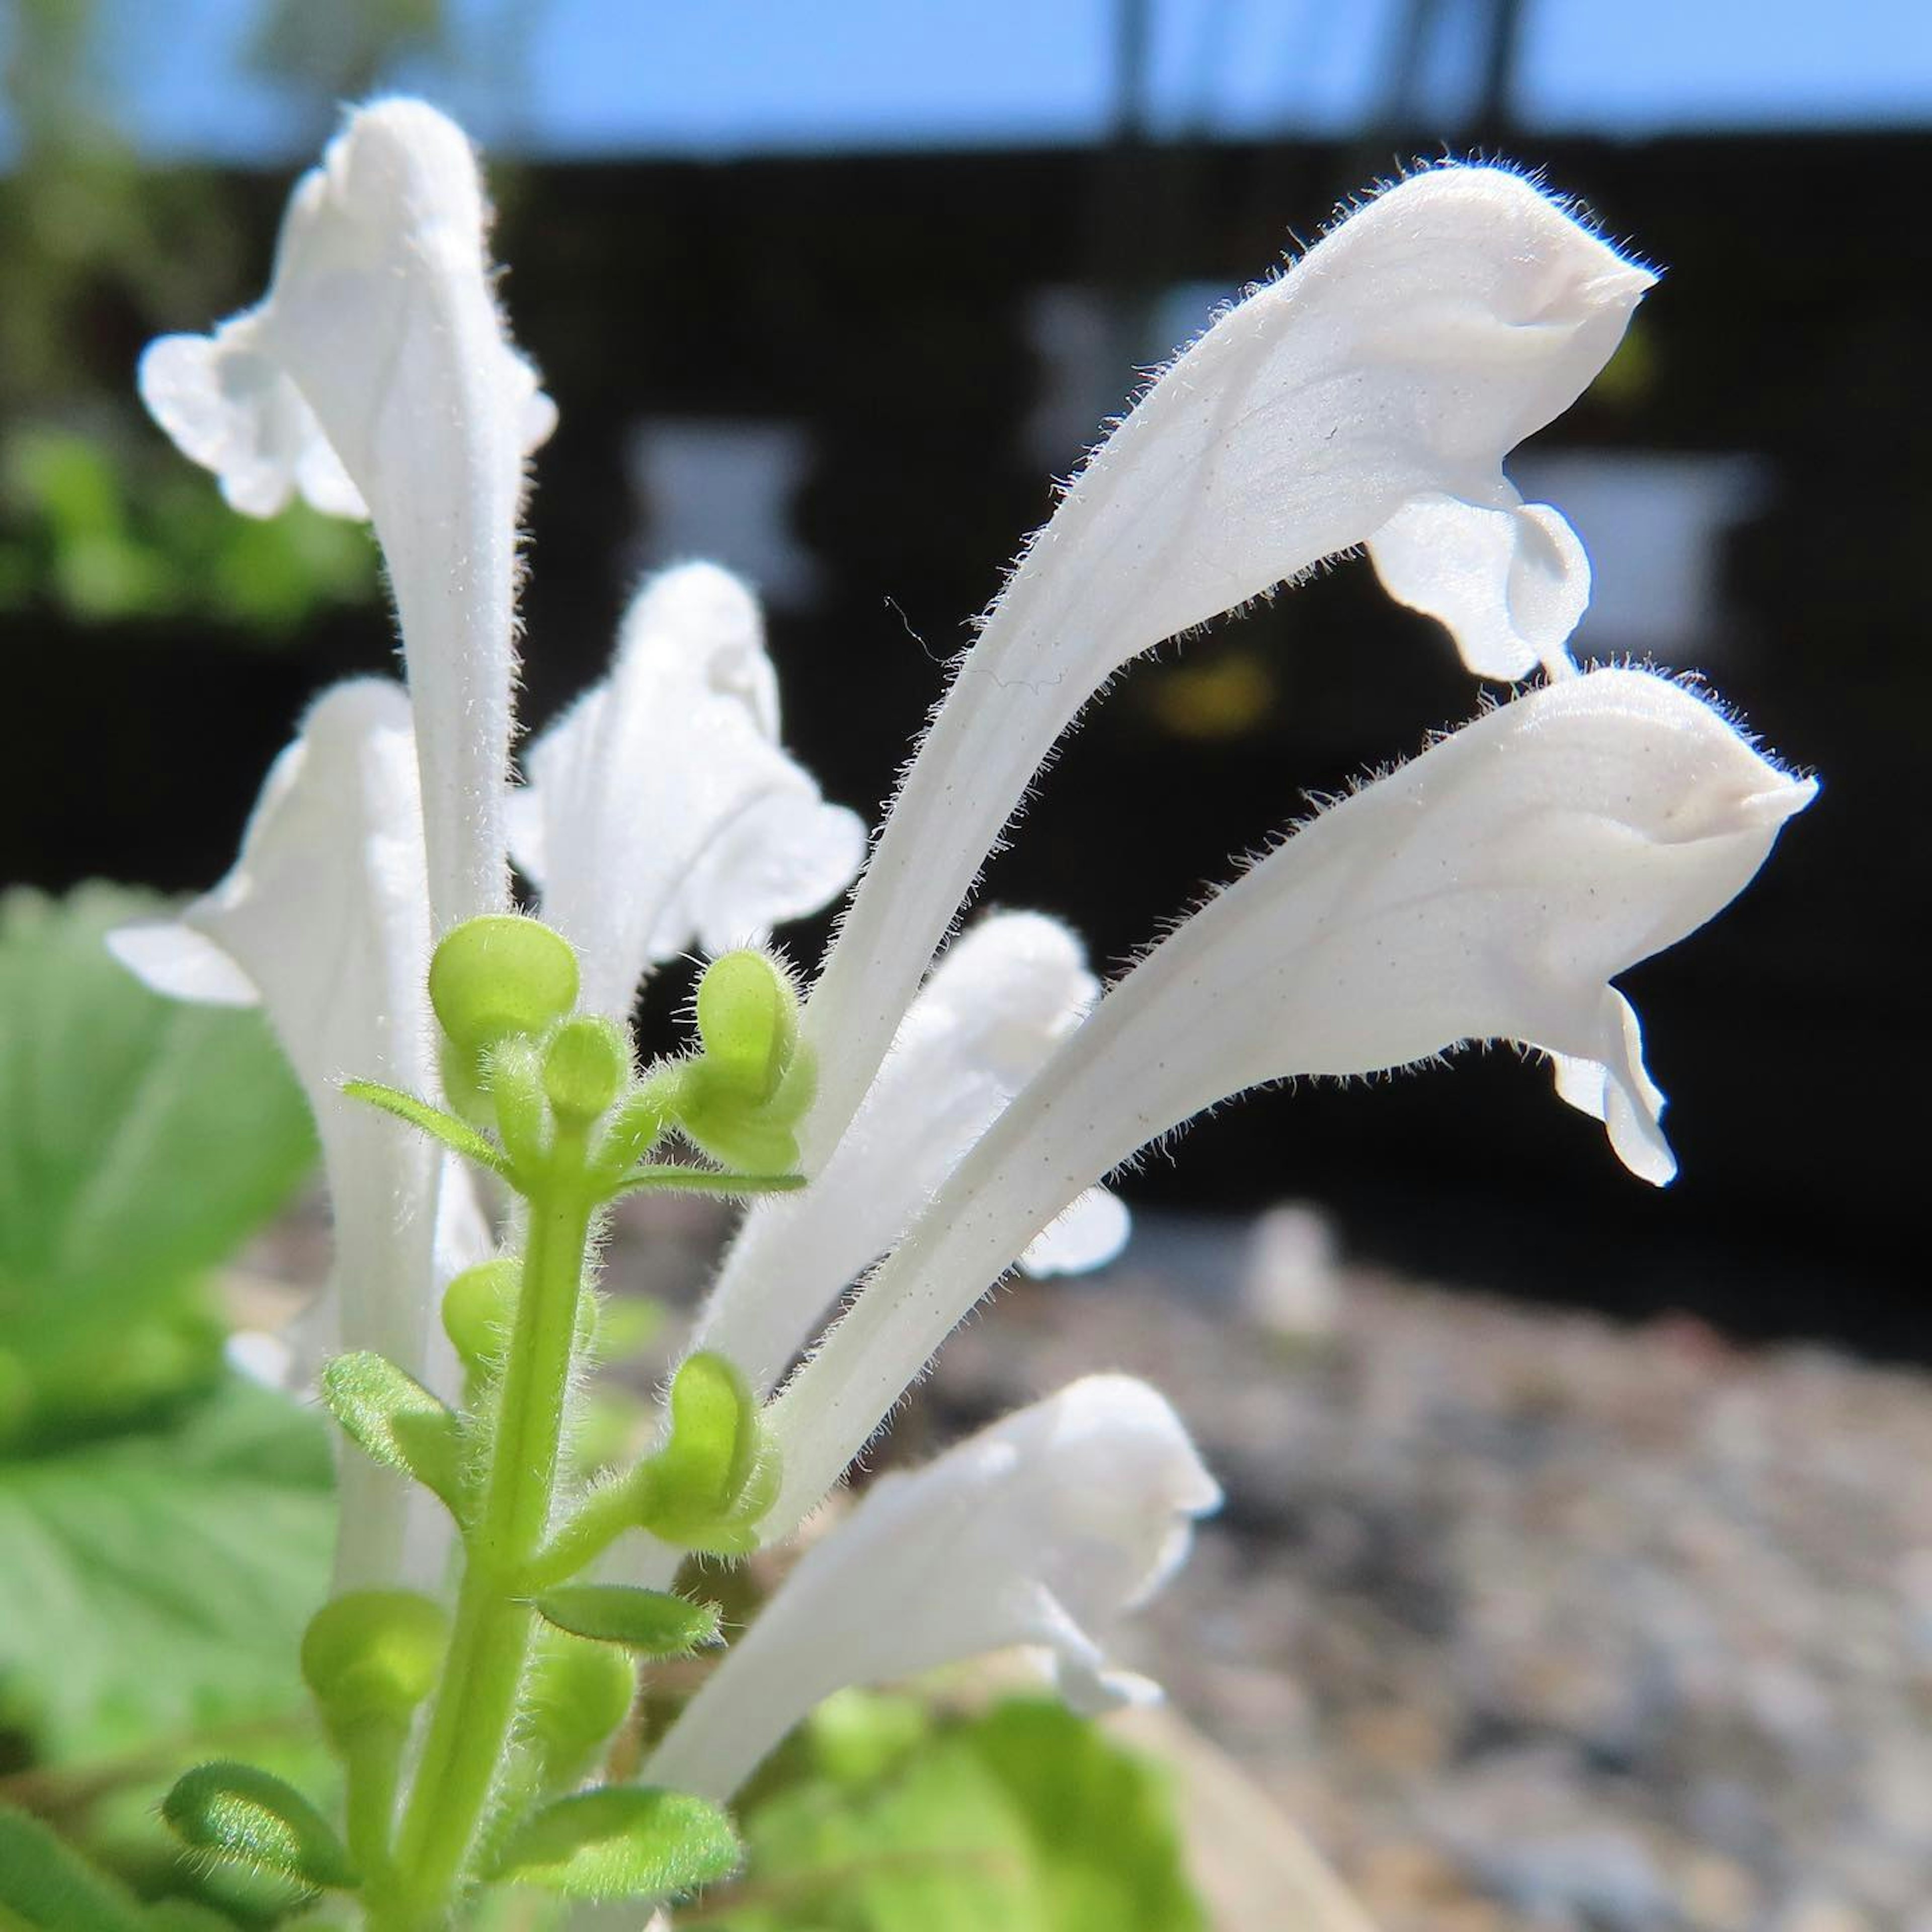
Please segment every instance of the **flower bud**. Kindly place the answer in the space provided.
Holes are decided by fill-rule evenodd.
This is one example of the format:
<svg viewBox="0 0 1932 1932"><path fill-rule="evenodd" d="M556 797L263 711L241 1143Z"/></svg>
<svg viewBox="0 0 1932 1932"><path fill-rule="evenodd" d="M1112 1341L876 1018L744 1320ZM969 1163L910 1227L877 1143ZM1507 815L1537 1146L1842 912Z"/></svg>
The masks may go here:
<svg viewBox="0 0 1932 1932"><path fill-rule="evenodd" d="M404 1721L434 1688L448 1642L448 1621L442 1608L426 1596L400 1590L362 1590L328 1601L312 1618L302 1640L301 1665L304 1677L330 1730L336 1734L370 1720Z"/></svg>
<svg viewBox="0 0 1932 1932"><path fill-rule="evenodd" d="M546 1049L543 1066L543 1087L558 1120L575 1125L587 1125L603 1115L621 1092L630 1070L629 1047L620 1029L607 1018L580 1015L564 1020L558 1027Z"/></svg>
<svg viewBox="0 0 1932 1932"><path fill-rule="evenodd" d="M562 937L536 920L514 915L490 914L471 920L452 930L436 947L429 971L429 992L439 1021L452 1042L474 1052L490 1048L514 1035L537 1034L570 1012L578 997L578 971L575 953Z"/></svg>
<svg viewBox="0 0 1932 1932"><path fill-rule="evenodd" d="M472 1374L482 1373L500 1358L514 1324L520 1291L520 1263L514 1257L501 1257L470 1268L452 1278L445 1291L442 1304L442 1324L466 1370Z"/></svg>
<svg viewBox="0 0 1932 1932"><path fill-rule="evenodd" d="M770 958L755 950L742 950L722 955L707 968L697 992L696 1012L708 1084L730 1091L734 1097L758 1105L772 1098L791 1061L797 1041L798 1004L796 994L787 976Z"/></svg>

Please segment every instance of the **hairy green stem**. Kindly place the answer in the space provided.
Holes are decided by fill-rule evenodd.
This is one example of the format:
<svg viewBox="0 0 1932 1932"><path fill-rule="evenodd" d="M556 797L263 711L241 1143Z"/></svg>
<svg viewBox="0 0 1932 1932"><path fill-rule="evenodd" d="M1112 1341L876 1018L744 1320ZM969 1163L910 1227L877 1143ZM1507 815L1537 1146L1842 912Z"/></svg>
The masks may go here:
<svg viewBox="0 0 1932 1932"><path fill-rule="evenodd" d="M366 1893L371 1932L434 1932L447 1924L515 1732L535 1614L527 1603L530 1567L548 1529L554 1504L580 1288L598 1192L586 1174L586 1131L560 1123L542 1176L533 1176L520 1303L496 1415L481 1512L466 1538L464 1566L452 1640L389 1871Z"/></svg>

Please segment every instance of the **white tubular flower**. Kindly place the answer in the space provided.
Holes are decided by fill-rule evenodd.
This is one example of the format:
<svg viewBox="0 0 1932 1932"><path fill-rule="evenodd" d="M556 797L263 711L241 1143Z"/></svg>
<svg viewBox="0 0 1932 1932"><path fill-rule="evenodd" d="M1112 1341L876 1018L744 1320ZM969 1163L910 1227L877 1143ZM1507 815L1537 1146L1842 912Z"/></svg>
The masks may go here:
<svg viewBox="0 0 1932 1932"><path fill-rule="evenodd" d="M148 410L186 454L217 472L228 501L253 515L274 514L296 490L322 511L373 518L396 598L416 716L436 930L500 906L506 888L502 800L510 743L518 520L526 455L548 436L555 416L530 365L510 346L494 302L486 244L488 212L475 157L460 130L423 103L391 100L358 110L291 197L268 297L206 337L165 337L150 346L140 364L140 389Z"/></svg>
<svg viewBox="0 0 1932 1932"><path fill-rule="evenodd" d="M646 969L697 944L714 953L762 939L772 926L819 909L848 885L864 859L866 829L854 813L824 802L815 782L779 748L778 691L756 600L739 580L716 566L698 562L668 571L644 585L625 618L613 670L536 740L526 760L531 782L512 802L512 843L519 867L542 888L542 914L579 947L587 1010L627 1013Z"/></svg>
<svg viewBox="0 0 1932 1932"><path fill-rule="evenodd" d="M297 737L271 767L232 872L172 921L138 922L110 937L116 955L155 991L181 998L262 1006L305 1092L318 1127L333 1211L335 1246L332 1286L301 1338L315 1358L342 1346L377 1349L419 1378L430 1376L438 1281L477 1258L486 1239L466 1175L453 1161L440 1187L440 1150L339 1091L344 1078L368 1078L419 1093L434 1090L436 1059L422 993L430 945L417 764L408 698L394 682L368 679L337 686L315 704ZM358 1540L338 1557L343 1584L391 1580L401 1558L404 1490L398 1479L360 1455L344 1459L344 1522Z"/></svg>
<svg viewBox="0 0 1932 1932"><path fill-rule="evenodd" d="M1810 802L1816 784L1780 772L1706 702L1657 675L1607 669L1542 688L1481 718L1315 819L1178 927L1123 979L972 1150L772 1411L785 1461L785 1492L770 1520L774 1534L794 1526L838 1477L951 1329L1040 1228L1094 1179L1201 1110L1256 1084L1300 1075L1354 1076L1420 1061L1466 1040L1513 1040L1554 1057L1561 1097L1604 1118L1615 1152L1640 1177L1660 1184L1675 1168L1658 1123L1663 1099L1643 1069L1636 1016L1609 980L1712 918L1756 874L1785 820Z"/></svg>
<svg viewBox="0 0 1932 1932"><path fill-rule="evenodd" d="M798 1720L837 1689L902 1680L988 1651L1024 1645L1047 1652L1064 1695L1089 1712L1159 1695L1148 1680L1108 1667L1106 1646L1120 1618L1147 1600L1185 1559L1193 1519L1217 1508L1221 1494L1167 1402L1144 1382L1106 1374L1084 1378L978 1433L919 1472L886 1476L872 1486L848 1520L810 1552L668 1733L644 1769L646 1781L728 1798Z"/></svg>
<svg viewBox="0 0 1932 1932"><path fill-rule="evenodd" d="M692 1345L730 1357L761 1394L771 1387L852 1282L898 1240L964 1154L1090 1009L1100 990L1076 938L1057 920L1017 912L985 918L946 950L914 1003L872 1090L824 1172L801 1194L767 1200L752 1210L725 1261ZM1038 1272L1071 1272L1099 1265L1118 1252L1127 1234L1126 1209L1097 1189L1030 1249L1024 1264Z"/></svg>
<svg viewBox="0 0 1932 1932"><path fill-rule="evenodd" d="M810 1004L806 1027L821 1056L822 1094L808 1126L808 1155L821 1162L853 1115L952 915L1053 743L1108 676L1136 656L1355 545L1368 544L1393 594L1449 623L1473 670L1515 677L1538 661L1566 670L1561 647L1587 599L1587 568L1577 542L1555 510L1522 505L1500 469L1505 454L1570 405L1609 358L1652 275L1623 259L1528 182L1496 169L1447 166L1403 181L1348 216L1285 274L1237 303L1168 368L1094 454L992 606L913 764Z"/></svg>

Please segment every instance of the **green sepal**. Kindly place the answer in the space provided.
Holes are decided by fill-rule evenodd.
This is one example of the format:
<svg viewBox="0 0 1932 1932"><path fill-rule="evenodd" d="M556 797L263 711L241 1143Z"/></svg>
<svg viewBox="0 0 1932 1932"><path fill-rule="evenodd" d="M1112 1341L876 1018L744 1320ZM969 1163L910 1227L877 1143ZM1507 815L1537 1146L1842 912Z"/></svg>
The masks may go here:
<svg viewBox="0 0 1932 1932"><path fill-rule="evenodd" d="M662 1540L680 1546L722 1554L742 1554L757 1521L776 1498L778 1472L778 1457L767 1442L756 1400L736 1366L721 1354L702 1351L686 1358L674 1375L669 1395L670 1435L662 1447L631 1478L640 1523Z"/></svg>
<svg viewBox="0 0 1932 1932"><path fill-rule="evenodd" d="M622 1029L608 1019L593 1016L577 1016L562 1021L550 1034L544 1048L542 1074L544 1092L558 1119L587 1126L608 1112L622 1090L632 1070L631 1046Z"/></svg>
<svg viewBox="0 0 1932 1932"><path fill-rule="evenodd" d="M375 1082L357 1079L344 1082L341 1090L346 1096L376 1106L428 1134L466 1159L502 1177L509 1178L510 1166L502 1151L468 1123L415 1095Z"/></svg>
<svg viewBox="0 0 1932 1932"><path fill-rule="evenodd" d="M460 1418L430 1391L380 1354L364 1350L336 1357L322 1370L320 1391L323 1402L347 1435L376 1462L411 1476L429 1489L460 1516L463 1498L463 1449Z"/></svg>
<svg viewBox="0 0 1932 1932"><path fill-rule="evenodd" d="M428 981L431 1004L446 1034L458 1046L474 1051L490 1048L513 1035L536 1035L570 1012L577 1000L579 975L576 957L567 940L537 921L515 914L490 914L472 919L452 929L438 944L431 959Z"/></svg>
<svg viewBox="0 0 1932 1932"><path fill-rule="evenodd" d="M729 1819L720 1808L694 1796L660 1788L602 1787L562 1799L532 1816L511 1836L498 1855L492 1876L554 1890L568 1898L655 1899L729 1876L740 1862L740 1846Z"/></svg>
<svg viewBox="0 0 1932 1932"><path fill-rule="evenodd" d="M434 1688L447 1648L449 1619L442 1606L426 1595L400 1589L368 1589L347 1592L324 1604L308 1625L300 1648L301 1671L332 1735L338 1738L361 1724L374 1721L402 1724Z"/></svg>
<svg viewBox="0 0 1932 1932"><path fill-rule="evenodd" d="M789 977L774 961L755 950L743 949L722 954L706 968L695 997L695 1018L703 1049L700 1062L704 1084L754 1106L762 1106L772 1099L790 1066L798 1042L798 998Z"/></svg>
<svg viewBox="0 0 1932 1932"><path fill-rule="evenodd" d="M522 1266L519 1257L503 1256L473 1266L454 1276L445 1290L441 1304L442 1324L466 1370L473 1376L490 1372L500 1363L513 1330L520 1295Z"/></svg>
<svg viewBox="0 0 1932 1932"><path fill-rule="evenodd" d="M794 1192L806 1185L806 1176L794 1172L767 1174L719 1171L667 1162L634 1169L611 1184L608 1198L614 1198L634 1193L648 1192L678 1192L748 1201L769 1194ZM792 1148L792 1158L796 1159L795 1143Z"/></svg>
<svg viewBox="0 0 1932 1932"><path fill-rule="evenodd" d="M317 1810L292 1786L257 1767L234 1762L217 1762L199 1766L180 1778L161 1802L160 1816L188 1849L213 1858L235 1861L314 1890L353 1889L361 1880L339 1838Z"/></svg>
<svg viewBox="0 0 1932 1932"><path fill-rule="evenodd" d="M0 1804L0 1925L22 1928L22 1932L140 1932L146 1922L141 1910L128 1894L37 1819Z"/></svg>
<svg viewBox="0 0 1932 1932"><path fill-rule="evenodd" d="M538 1762L539 1787L548 1792L574 1786L594 1768L611 1737L628 1717L637 1691L637 1666L630 1653L619 1647L579 1637L546 1624L538 1632L523 1736Z"/></svg>
<svg viewBox="0 0 1932 1932"><path fill-rule="evenodd" d="M536 1598L535 1606L548 1622L574 1635L661 1659L683 1657L721 1641L719 1607L715 1604L694 1602L669 1592L618 1585L588 1584L560 1588Z"/></svg>

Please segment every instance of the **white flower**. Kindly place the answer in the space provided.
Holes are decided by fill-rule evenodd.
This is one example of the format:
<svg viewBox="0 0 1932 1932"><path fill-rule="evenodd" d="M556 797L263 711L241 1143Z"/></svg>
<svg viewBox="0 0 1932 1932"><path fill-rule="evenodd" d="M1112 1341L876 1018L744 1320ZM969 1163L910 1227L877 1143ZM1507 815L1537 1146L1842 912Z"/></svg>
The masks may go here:
<svg viewBox="0 0 1932 1932"><path fill-rule="evenodd" d="M509 346L493 296L486 243L488 211L473 153L460 129L423 103L390 100L358 110L291 197L268 296L207 337L165 337L149 346L140 370L143 400L185 454L217 472L230 502L251 514L274 514L297 488L320 509L373 518L398 608L419 740L434 926L438 932L502 904L506 890L502 799L510 743L518 533L525 456L548 436L555 416L530 365Z"/></svg>
<svg viewBox="0 0 1932 1932"><path fill-rule="evenodd" d="M1428 1059L1465 1040L1513 1040L1554 1057L1561 1097L1605 1119L1615 1151L1636 1174L1661 1184L1675 1166L1658 1124L1662 1098L1643 1068L1636 1016L1609 981L1712 918L1756 873L1785 820L1809 802L1816 788L1772 765L1708 704L1657 675L1608 669L1539 689L1480 718L1306 824L1172 932L1115 986L953 1172L909 1234L780 1398L772 1414L785 1460L785 1492L769 1521L775 1534L792 1526L836 1479L949 1332L1043 1225L1096 1178L1204 1108L1252 1085L1292 1076L1362 1075Z"/></svg>
<svg viewBox="0 0 1932 1932"><path fill-rule="evenodd" d="M416 757L408 698L387 680L338 685L320 700L268 773L232 872L172 921L140 922L110 934L111 950L152 988L182 998L262 1006L305 1092L317 1126L332 1201L335 1241L332 1288L302 1338L312 1357L294 1369L299 1378L320 1355L344 1346L378 1348L418 1378L430 1378L440 1338L435 1295L442 1282L484 1251L480 1216L466 1174L452 1162L446 1176L438 1150L339 1091L344 1078L361 1077L420 1092L434 1090L436 1058L422 992L430 945ZM400 1559L404 1489L398 1479L358 1456L344 1461L344 1520L358 1540L340 1553L345 1583L382 1578Z"/></svg>
<svg viewBox="0 0 1932 1932"><path fill-rule="evenodd" d="M820 1326L844 1288L897 1242L964 1154L1085 1014L1100 991L1076 938L1061 924L1039 914L1006 913L986 918L948 950L919 994L863 1106L824 1170L803 1192L762 1202L751 1210L725 1260L692 1344L729 1355L761 1392L770 1388ZM1126 1238L1126 1211L1110 1195L1094 1189L1029 1250L1024 1263L1038 1273L1078 1271L1111 1259Z"/></svg>
<svg viewBox="0 0 1932 1932"><path fill-rule="evenodd" d="M761 615L748 590L726 572L702 562L668 571L645 584L624 619L613 670L536 740L526 760L530 784L512 800L512 848L520 869L542 889L542 915L579 948L586 1010L627 1014L646 969L698 944L712 953L764 939L772 926L817 910L847 887L864 859L866 832L856 814L823 802L817 784L779 748L776 676L764 650Z"/></svg>
<svg viewBox="0 0 1932 1932"><path fill-rule="evenodd" d="M1221 1494L1168 1403L1145 1383L1111 1374L1087 1378L979 1432L919 1472L887 1475L873 1485L846 1521L811 1550L674 1724L644 1768L646 1780L722 1798L731 1795L799 1719L838 1688L896 1682L994 1649L1026 1645L1047 1653L1063 1693L1078 1707L1092 1712L1159 1694L1147 1680L1109 1666L1106 1648L1118 1622L1155 1592L1186 1557L1192 1520L1217 1508Z"/></svg>
<svg viewBox="0 0 1932 1932"><path fill-rule="evenodd" d="M991 608L908 774L810 1003L806 1024L822 1057L822 1096L808 1128L808 1154L820 1165L851 1119L956 910L1053 743L1105 680L1134 657L1354 545L1367 544L1394 594L1449 622L1472 670L1513 677L1540 659L1562 670L1562 644L1588 598L1582 550L1555 510L1521 505L1500 469L1507 452L1569 406L1608 358L1652 275L1620 256L1526 181L1495 169L1448 166L1403 181L1350 215L1284 274L1237 303L1167 369L1090 459Z"/></svg>

